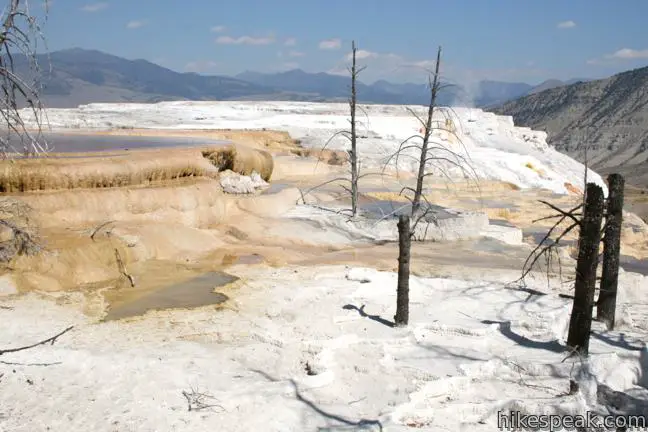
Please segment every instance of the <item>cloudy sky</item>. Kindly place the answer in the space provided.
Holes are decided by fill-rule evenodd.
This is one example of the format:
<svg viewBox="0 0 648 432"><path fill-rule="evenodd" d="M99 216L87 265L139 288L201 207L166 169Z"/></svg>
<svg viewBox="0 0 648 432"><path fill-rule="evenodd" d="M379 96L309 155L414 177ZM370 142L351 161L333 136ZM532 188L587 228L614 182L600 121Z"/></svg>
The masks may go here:
<svg viewBox="0 0 648 432"><path fill-rule="evenodd" d="M357 41L362 64L367 66L361 79L366 82L384 79L396 82L422 82L438 45L443 47L443 74L450 79L463 82L482 79L537 83L549 78L597 78L648 64L648 0L547 0L539 1L503 0L266 0L215 1L211 0L110 0L103 2L87 2L80 0L50 0L49 17L44 29L50 51L75 47L95 49L131 59L143 58L177 71L232 75L246 70L273 72L299 68L309 72L344 73L352 39Z"/></svg>

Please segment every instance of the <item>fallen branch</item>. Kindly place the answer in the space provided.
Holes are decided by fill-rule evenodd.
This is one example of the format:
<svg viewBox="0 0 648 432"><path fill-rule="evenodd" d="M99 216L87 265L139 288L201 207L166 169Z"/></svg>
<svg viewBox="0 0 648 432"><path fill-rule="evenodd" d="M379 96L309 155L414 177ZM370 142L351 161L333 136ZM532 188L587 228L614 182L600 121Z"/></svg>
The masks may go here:
<svg viewBox="0 0 648 432"><path fill-rule="evenodd" d="M210 409L216 407L220 408L221 410L225 411L224 407L218 404L211 404L207 403L207 400L212 400L216 399L213 396L206 393L201 393L194 389L191 389L191 392L183 391L181 392L187 401L188 407L188 411L198 411L206 409Z"/></svg>
<svg viewBox="0 0 648 432"><path fill-rule="evenodd" d="M125 266L121 257L118 249L116 247L115 250L115 255L118 266L120 273L128 279L130 283L131 287L135 287L135 282L133 276L129 274L126 270Z"/></svg>
<svg viewBox="0 0 648 432"><path fill-rule="evenodd" d="M94 242L94 238L97 233L104 227L111 223L116 222L112 220L110 220L101 224L94 229L90 236L90 237Z"/></svg>
<svg viewBox="0 0 648 432"><path fill-rule="evenodd" d="M28 363L14 362L10 362L0 361L0 364L8 365L13 366L41 366L45 367L62 364L62 362L44 363Z"/></svg>
<svg viewBox="0 0 648 432"><path fill-rule="evenodd" d="M26 350L42 345L49 343L53 345L59 337L71 330L75 326L71 326L54 336L40 342L27 346L23 346L23 347L0 350L0 355L7 353L13 353L21 351Z"/></svg>

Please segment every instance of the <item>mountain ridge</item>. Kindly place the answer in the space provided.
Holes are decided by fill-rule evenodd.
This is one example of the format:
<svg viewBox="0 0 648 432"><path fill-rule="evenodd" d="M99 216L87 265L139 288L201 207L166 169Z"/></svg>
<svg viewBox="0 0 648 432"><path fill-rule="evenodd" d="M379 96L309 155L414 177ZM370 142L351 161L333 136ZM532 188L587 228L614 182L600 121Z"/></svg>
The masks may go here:
<svg viewBox="0 0 648 432"><path fill-rule="evenodd" d="M234 76L204 75L191 72L177 72L143 59L130 60L94 49L71 48L38 55L40 65L51 65L51 73L44 73L42 80L44 87L42 94L44 105L54 108L68 108L94 102L156 102L164 100L276 100L324 102L345 101L348 97L349 77L322 72L310 73L300 69L276 73L243 72ZM378 80L370 84L358 82L358 99L362 103L424 105L428 104L429 92L425 84L403 83L394 83L384 80ZM484 80L477 85L475 100L471 100L469 92L459 86L440 95L439 104L465 103L485 106L503 102L521 96L534 87L524 83L510 83ZM25 58L16 62L20 72L29 74Z"/></svg>

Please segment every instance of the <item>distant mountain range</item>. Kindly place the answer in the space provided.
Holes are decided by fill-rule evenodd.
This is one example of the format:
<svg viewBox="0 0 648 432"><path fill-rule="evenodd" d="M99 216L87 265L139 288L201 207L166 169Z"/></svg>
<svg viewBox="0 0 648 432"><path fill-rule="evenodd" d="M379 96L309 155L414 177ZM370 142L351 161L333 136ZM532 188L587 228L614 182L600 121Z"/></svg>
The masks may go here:
<svg viewBox="0 0 648 432"><path fill-rule="evenodd" d="M602 173L615 171L626 175L628 182L648 187L648 66L615 75L606 79L578 83L549 89L528 95L491 109L495 113L512 116L516 125L547 131L549 142L562 152L582 161L587 158L592 167Z"/></svg>
<svg viewBox="0 0 648 432"><path fill-rule="evenodd" d="M75 48L53 52L38 59L44 70L42 80L44 85L43 100L46 106L64 108L95 102L155 102L163 100L281 100L304 101L346 101L349 91L349 77L322 73L308 73L299 69L278 73L269 74L254 72L244 72L233 77L223 76L206 76L193 73L179 73L144 60L129 60L98 51ZM482 107L500 103L548 88L569 84L554 79L536 86L523 83L512 83L492 81L480 81L473 92L474 100L468 100L469 93L463 87L452 87L440 95L439 103L445 105L470 103ZM372 84L358 83L358 99L363 103L398 104L428 104L429 92L424 84L399 84L381 80ZM24 60L17 65L24 68L26 64Z"/></svg>

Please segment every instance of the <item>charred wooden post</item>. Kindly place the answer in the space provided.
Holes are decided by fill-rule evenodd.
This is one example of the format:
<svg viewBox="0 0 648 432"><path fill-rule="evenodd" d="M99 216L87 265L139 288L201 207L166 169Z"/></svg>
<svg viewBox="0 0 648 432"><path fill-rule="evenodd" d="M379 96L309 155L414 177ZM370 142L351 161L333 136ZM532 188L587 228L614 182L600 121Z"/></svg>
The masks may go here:
<svg viewBox="0 0 648 432"><path fill-rule="evenodd" d="M606 223L603 242L604 246L602 276L597 308L597 319L605 323L609 330L614 330L619 269L622 215L624 196L624 178L619 174L610 174L608 178L609 194L607 202L607 210Z"/></svg>
<svg viewBox="0 0 648 432"><path fill-rule="evenodd" d="M397 327L407 326L409 319L409 286L410 264L411 241L410 228L410 219L408 215L402 214L399 218L398 226L399 238L399 246L397 300L396 314L394 320Z"/></svg>
<svg viewBox="0 0 648 432"><path fill-rule="evenodd" d="M567 345L575 351L584 356L588 355L596 279L596 274L598 263L598 252L601 239L601 225L604 209L604 197L601 187L593 183L588 183L586 190L587 198L584 209L582 219L580 223L579 250L576 270L575 291L572 311L569 326Z"/></svg>

